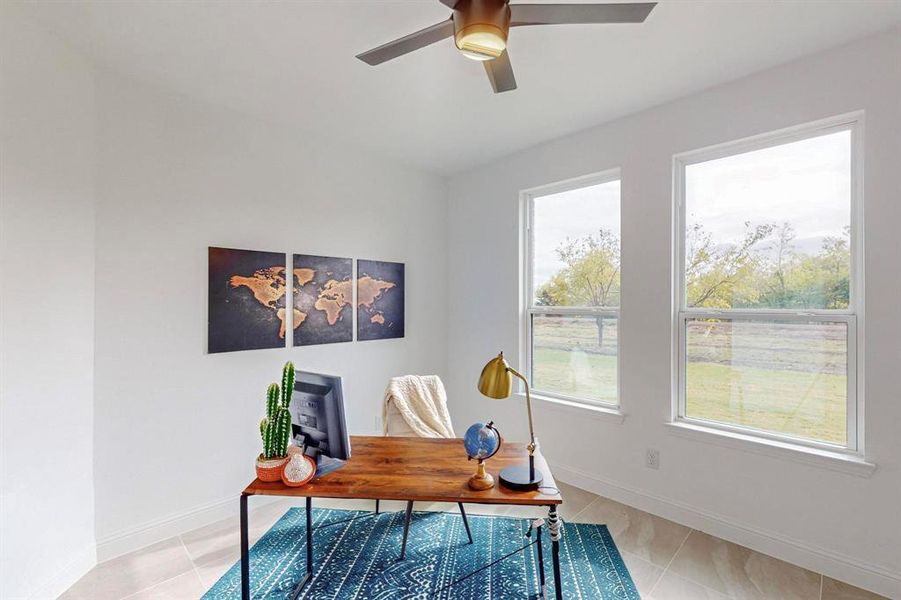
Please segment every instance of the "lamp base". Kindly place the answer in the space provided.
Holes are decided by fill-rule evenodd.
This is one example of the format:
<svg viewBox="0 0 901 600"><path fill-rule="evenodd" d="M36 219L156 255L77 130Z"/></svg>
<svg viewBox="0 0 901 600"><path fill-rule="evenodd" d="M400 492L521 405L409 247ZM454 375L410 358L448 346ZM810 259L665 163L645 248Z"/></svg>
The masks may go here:
<svg viewBox="0 0 901 600"><path fill-rule="evenodd" d="M543 480L541 472L536 470L530 475L530 467L528 463L527 464L512 466L504 469L500 472L499 477L501 484L510 489L518 491L529 491L537 489L541 484Z"/></svg>

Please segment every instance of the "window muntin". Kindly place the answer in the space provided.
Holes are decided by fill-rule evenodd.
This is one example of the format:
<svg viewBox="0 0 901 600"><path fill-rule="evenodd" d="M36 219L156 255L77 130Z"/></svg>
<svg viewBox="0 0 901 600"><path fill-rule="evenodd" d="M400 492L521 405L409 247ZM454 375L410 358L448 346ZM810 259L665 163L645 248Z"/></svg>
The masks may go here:
<svg viewBox="0 0 901 600"><path fill-rule="evenodd" d="M676 158L676 190L681 226L677 283L678 391L677 419L815 446L859 450L857 411L857 286L855 212L858 208L855 121L791 131Z"/></svg>
<svg viewBox="0 0 901 600"><path fill-rule="evenodd" d="M618 404L618 324L620 297L620 182L615 173L608 174L573 183L551 187L527 196L528 214L526 282L525 359L533 391L541 395L592 404Z"/></svg>

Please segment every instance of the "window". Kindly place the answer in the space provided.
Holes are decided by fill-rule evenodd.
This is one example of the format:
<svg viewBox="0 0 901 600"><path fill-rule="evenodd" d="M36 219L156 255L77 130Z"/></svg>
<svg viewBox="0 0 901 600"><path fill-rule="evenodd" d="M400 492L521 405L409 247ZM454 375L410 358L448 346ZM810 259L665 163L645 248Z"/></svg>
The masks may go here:
<svg viewBox="0 0 901 600"><path fill-rule="evenodd" d="M525 194L527 205L527 246L525 266L526 298L523 355L531 385L537 395L592 404L618 404L618 357L620 286L620 184L617 172L602 175L542 188Z"/></svg>
<svg viewBox="0 0 901 600"><path fill-rule="evenodd" d="M677 345L676 420L831 449L858 451L857 326L861 295L857 226L860 201L857 186L857 121L848 119L803 128L675 157L677 217L676 310L675 337Z"/></svg>

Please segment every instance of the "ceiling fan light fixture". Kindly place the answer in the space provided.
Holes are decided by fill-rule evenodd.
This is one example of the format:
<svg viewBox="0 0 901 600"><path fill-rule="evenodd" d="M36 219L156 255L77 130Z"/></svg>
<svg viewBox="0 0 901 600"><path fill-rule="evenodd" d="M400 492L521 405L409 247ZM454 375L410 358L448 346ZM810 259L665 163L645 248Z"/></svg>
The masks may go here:
<svg viewBox="0 0 901 600"><path fill-rule="evenodd" d="M460 0L455 6L453 16L455 45L462 54L468 58L479 61L487 61L496 59L502 55L506 49L511 13L507 0Z"/></svg>
<svg viewBox="0 0 901 600"><path fill-rule="evenodd" d="M480 23L471 25L455 33L455 43L459 51L466 57L474 60L483 61L497 59L506 49L507 36L504 30L493 25Z"/></svg>
<svg viewBox="0 0 901 600"><path fill-rule="evenodd" d="M373 66L412 52L453 36L458 51L468 58L481 61L495 94L515 90L517 86L509 55L506 49L510 27L574 24L643 23L655 6L656 2L617 1L604 3L566 3L542 4L536 3L510 4L510 0L438 0L453 12L450 18L357 55L358 59Z"/></svg>

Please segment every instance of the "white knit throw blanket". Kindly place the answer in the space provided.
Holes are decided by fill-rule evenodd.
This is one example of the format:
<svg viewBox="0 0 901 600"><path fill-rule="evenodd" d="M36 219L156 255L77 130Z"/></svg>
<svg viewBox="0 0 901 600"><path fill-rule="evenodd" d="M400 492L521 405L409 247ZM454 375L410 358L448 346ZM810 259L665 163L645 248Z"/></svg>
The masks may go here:
<svg viewBox="0 0 901 600"><path fill-rule="evenodd" d="M415 434L420 437L437 438L451 438L455 437L447 407L446 393L441 379L437 376L422 376L409 375L392 378L385 392L382 415L383 433L387 435L388 429L388 407L391 402Z"/></svg>

